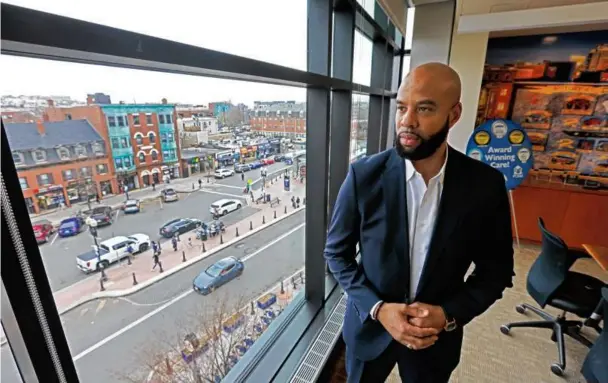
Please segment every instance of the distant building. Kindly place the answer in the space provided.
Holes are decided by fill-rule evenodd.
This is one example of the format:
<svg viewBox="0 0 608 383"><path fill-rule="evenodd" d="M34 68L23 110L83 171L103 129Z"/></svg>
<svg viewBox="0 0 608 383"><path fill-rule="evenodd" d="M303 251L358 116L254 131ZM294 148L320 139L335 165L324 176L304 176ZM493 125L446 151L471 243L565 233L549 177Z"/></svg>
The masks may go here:
<svg viewBox="0 0 608 383"><path fill-rule="evenodd" d="M87 94L87 105L96 104L102 105L111 104L111 100L110 96L103 93L95 93L93 94Z"/></svg>
<svg viewBox="0 0 608 383"><path fill-rule="evenodd" d="M17 111L2 111L1 116L2 114L2 120L5 124L10 123L32 123L37 121L38 119L35 114L29 111L23 111L19 110Z"/></svg>
<svg viewBox="0 0 608 383"><path fill-rule="evenodd" d="M57 121L80 118L87 119L103 137L111 151L112 161L112 171L121 187L125 185L132 189L137 189L163 182L167 177L174 178L180 177L179 152L177 125L177 118L174 105L168 104L112 104L110 105L91 105L82 107L66 108L47 108L46 113L50 121Z"/></svg>
<svg viewBox="0 0 608 383"><path fill-rule="evenodd" d="M179 118L177 121L177 126L179 134L180 146L183 148L196 147L209 142L209 135L213 135L218 133L218 120L213 117L192 117L188 118Z"/></svg>
<svg viewBox="0 0 608 383"><path fill-rule="evenodd" d="M249 123L252 132L263 134L267 136L275 137L306 138L306 118L305 113L306 107L305 103L297 103L294 101L275 101L267 102L255 101L253 110L249 117Z"/></svg>
<svg viewBox="0 0 608 383"><path fill-rule="evenodd" d="M109 153L103 138L87 120L72 120L70 121L26 123L6 123L5 129L29 213L37 213L82 201L93 196L110 194L118 190L115 179L111 173Z"/></svg>
<svg viewBox="0 0 608 383"><path fill-rule="evenodd" d="M229 111L234 107L229 101L223 101L217 102L209 103L209 108L212 112L213 117L217 118L220 124L225 124L227 120Z"/></svg>

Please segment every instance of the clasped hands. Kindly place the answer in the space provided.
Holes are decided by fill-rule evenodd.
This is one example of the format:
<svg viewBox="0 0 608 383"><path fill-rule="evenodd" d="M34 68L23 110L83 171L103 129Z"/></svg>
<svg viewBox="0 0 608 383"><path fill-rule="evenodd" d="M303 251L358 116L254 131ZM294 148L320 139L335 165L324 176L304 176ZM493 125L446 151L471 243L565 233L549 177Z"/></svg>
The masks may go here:
<svg viewBox="0 0 608 383"><path fill-rule="evenodd" d="M446 323L446 318L443 309L437 306L416 302L410 305L399 303L383 303L378 310L377 317L378 320L390 334L393 338L410 349L419 350L429 347L437 341L438 335L443 329Z"/></svg>

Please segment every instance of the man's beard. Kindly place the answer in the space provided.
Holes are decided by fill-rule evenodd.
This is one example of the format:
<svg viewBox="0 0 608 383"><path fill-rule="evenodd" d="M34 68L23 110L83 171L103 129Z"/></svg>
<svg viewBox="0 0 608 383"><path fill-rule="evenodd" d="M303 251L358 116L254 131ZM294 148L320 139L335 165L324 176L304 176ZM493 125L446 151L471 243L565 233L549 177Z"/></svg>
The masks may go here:
<svg viewBox="0 0 608 383"><path fill-rule="evenodd" d="M425 159L434 154L445 141L448 135L450 126L449 125L449 119L447 119L442 129L433 135L426 139L415 133L407 132L410 134L415 134L418 138L420 142L414 149L406 149L401 145L400 141L399 132L395 139L395 148L399 156L402 158L414 161Z"/></svg>

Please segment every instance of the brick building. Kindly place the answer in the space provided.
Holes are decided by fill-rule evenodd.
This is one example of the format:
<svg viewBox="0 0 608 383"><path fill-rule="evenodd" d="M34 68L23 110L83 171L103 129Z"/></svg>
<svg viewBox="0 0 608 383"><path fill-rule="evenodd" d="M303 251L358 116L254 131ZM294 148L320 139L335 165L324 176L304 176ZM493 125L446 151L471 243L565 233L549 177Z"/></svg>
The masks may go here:
<svg viewBox="0 0 608 383"><path fill-rule="evenodd" d="M29 213L38 213L42 211L59 207L63 204L69 207L72 203L84 201L97 195L103 196L117 189L115 180L110 170L110 160L108 150L103 138L87 120L68 120L59 122L15 123L5 124L5 129Z"/></svg>
<svg viewBox="0 0 608 383"><path fill-rule="evenodd" d="M32 123L37 121L38 119L34 113L30 111L18 111L1 111L2 120L5 124L8 123Z"/></svg>
<svg viewBox="0 0 608 383"><path fill-rule="evenodd" d="M264 102L255 101L254 105L254 109L250 115L249 122L252 132L274 137L280 136L292 138L306 138L305 104L292 101Z"/></svg>
<svg viewBox="0 0 608 383"><path fill-rule="evenodd" d="M112 160L112 171L121 186L126 185L131 189L137 189L148 186L153 183L161 183L164 179L180 177L180 159L175 109L174 105L164 104L117 104L89 105L81 107L63 108L48 107L44 113L50 121L57 121L78 118L86 118L102 136L110 149Z"/></svg>

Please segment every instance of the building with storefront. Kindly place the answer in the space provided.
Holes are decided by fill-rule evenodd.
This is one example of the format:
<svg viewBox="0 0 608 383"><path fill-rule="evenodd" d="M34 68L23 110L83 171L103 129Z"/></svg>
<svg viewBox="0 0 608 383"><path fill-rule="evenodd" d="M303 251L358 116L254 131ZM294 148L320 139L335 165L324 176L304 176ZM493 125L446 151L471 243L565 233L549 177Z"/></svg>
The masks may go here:
<svg viewBox="0 0 608 383"><path fill-rule="evenodd" d="M88 120L105 140L111 156L111 172L115 177L121 190L124 185L132 189L137 189L151 185L153 182L160 183L169 178L180 178L180 167L178 138L175 109L174 105L162 103L160 104L92 104L85 106L65 108L50 107L45 110L45 117L51 121L58 121L82 118ZM87 101L92 102L90 96Z"/></svg>
<svg viewBox="0 0 608 383"><path fill-rule="evenodd" d="M117 192L116 180L111 173L109 153L103 138L87 120L70 120L70 121L5 124L6 133L12 152L26 204L30 213L38 213L42 211L66 206L92 198Z"/></svg>

